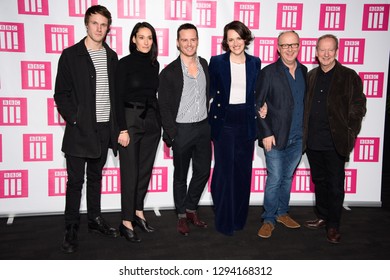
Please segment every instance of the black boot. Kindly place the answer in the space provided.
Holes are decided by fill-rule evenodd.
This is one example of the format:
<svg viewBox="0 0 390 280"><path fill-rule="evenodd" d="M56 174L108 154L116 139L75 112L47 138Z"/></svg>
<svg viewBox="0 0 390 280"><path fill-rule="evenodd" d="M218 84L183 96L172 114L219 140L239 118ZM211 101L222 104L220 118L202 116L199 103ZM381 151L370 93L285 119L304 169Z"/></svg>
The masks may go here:
<svg viewBox="0 0 390 280"><path fill-rule="evenodd" d="M73 253L77 251L78 247L78 233L79 225L77 224L70 224L66 226L65 234L61 249L65 253Z"/></svg>

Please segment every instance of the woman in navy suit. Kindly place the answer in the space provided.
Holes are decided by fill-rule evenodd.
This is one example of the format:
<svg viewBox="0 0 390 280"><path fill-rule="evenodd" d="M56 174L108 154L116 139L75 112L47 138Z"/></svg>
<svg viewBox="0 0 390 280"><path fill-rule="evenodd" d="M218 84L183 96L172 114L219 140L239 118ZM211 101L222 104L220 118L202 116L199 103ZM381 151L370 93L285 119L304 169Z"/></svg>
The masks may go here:
<svg viewBox="0 0 390 280"><path fill-rule="evenodd" d="M224 27L222 47L226 53L211 57L209 66L210 80L210 93L212 100L209 116L212 140L214 145L214 167L211 185L211 192L214 205L215 217L215 224L217 231L227 235L233 235L234 231L240 230L244 228L248 214L254 146L256 138L256 122L257 114L255 108L255 93L256 83L261 67L260 58L249 55L245 51L253 39L252 33L242 22L232 21Z"/></svg>

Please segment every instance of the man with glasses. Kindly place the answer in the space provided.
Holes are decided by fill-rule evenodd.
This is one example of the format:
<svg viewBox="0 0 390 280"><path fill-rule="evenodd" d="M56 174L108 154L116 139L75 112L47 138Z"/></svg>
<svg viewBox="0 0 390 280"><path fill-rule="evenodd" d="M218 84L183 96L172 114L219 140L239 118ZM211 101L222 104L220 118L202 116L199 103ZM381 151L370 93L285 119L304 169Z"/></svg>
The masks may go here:
<svg viewBox="0 0 390 280"><path fill-rule="evenodd" d="M306 80L307 68L297 60L300 45L299 35L294 31L284 31L278 37L278 52L280 56L278 60L262 69L256 97L258 109L266 102L268 109L266 118L258 118L259 134L259 145L264 148L267 170L267 177L263 203L264 211L262 215L264 222L257 235L264 238L270 238L277 222L289 228L300 228L299 224L290 217L289 212L290 191L294 172L300 161L302 152L304 98L306 91Z"/></svg>

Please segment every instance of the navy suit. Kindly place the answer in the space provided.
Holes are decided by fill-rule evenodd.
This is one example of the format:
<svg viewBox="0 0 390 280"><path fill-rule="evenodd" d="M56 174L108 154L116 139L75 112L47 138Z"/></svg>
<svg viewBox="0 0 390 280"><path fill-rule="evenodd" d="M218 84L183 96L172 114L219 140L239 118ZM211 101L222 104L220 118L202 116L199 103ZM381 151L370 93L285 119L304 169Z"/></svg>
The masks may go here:
<svg viewBox="0 0 390 280"><path fill-rule="evenodd" d="M255 108L255 90L262 63L259 58L246 54L245 68L246 86L245 90L246 96L244 104L229 104L232 79L231 73L230 52L221 55L215 56L210 59L209 71L210 75L210 95L213 100L211 104L209 115L209 120L211 127L211 133L214 146L214 157L215 161L211 187L211 192L213 200L215 213L215 226L218 232L228 235L232 235L234 231L243 229L246 222L249 205L251 179L254 144L256 137L256 122L257 116Z"/></svg>

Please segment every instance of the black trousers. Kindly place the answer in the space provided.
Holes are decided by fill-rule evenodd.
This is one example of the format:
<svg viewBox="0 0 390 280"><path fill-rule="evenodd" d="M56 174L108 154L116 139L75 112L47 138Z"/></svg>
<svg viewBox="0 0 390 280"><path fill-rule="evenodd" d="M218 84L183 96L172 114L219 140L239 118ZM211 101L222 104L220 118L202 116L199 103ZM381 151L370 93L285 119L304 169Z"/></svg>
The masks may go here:
<svg viewBox="0 0 390 280"><path fill-rule="evenodd" d="M110 138L110 130L109 123L98 123L97 125L101 146L101 157L97 158L84 158L65 155L66 159L68 181L67 182L65 210L65 225L74 224L79 224L80 220L80 206L85 174L86 174L86 190L87 212L88 219L93 219L100 215L101 215L101 189L102 171L106 161Z"/></svg>
<svg viewBox="0 0 390 280"><path fill-rule="evenodd" d="M306 152L309 161L312 179L315 186L316 213L319 218L327 221L327 228L334 228L339 229L345 194L344 186L345 174L345 157L341 156L334 150L329 150L321 151L308 149Z"/></svg>
<svg viewBox="0 0 390 280"><path fill-rule="evenodd" d="M173 185L174 201L177 213L180 216L184 215L186 210L196 210L200 199L210 175L211 155L211 148L210 127L206 118L206 120L196 123L177 124L177 134L172 145L173 153L174 175ZM192 176L189 184L187 188L187 178L191 159L192 161Z"/></svg>
<svg viewBox="0 0 390 280"><path fill-rule="evenodd" d="M127 127L130 137L130 144L126 147L119 146L120 171L121 177L121 212L122 220L134 221L135 215L135 210L144 210L144 201L146 196L158 146L160 141L161 131L161 127L157 110L151 106L145 113L143 109L134 108L126 108L125 111Z"/></svg>

